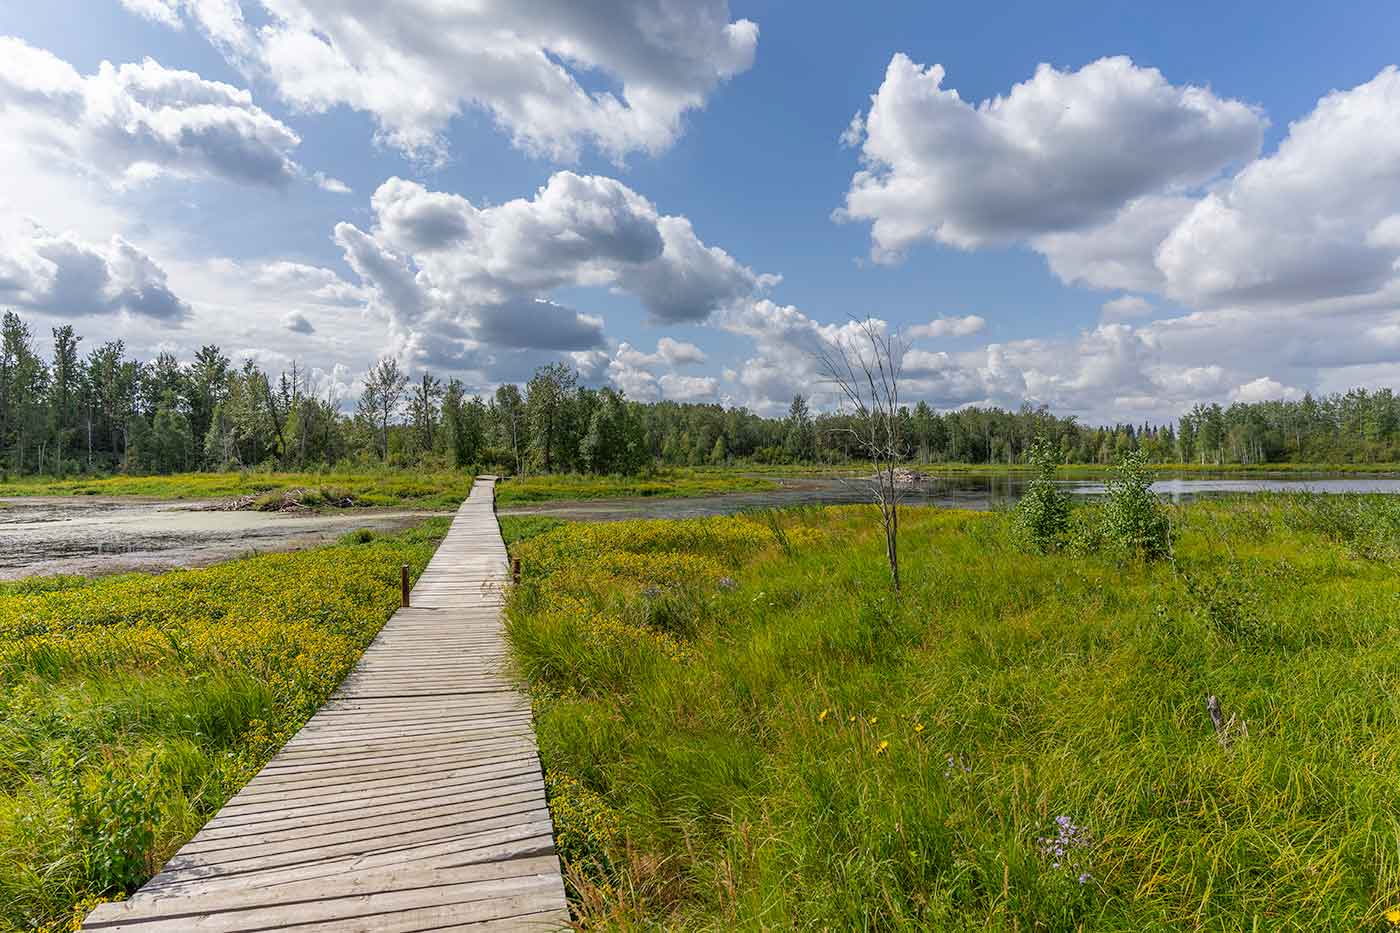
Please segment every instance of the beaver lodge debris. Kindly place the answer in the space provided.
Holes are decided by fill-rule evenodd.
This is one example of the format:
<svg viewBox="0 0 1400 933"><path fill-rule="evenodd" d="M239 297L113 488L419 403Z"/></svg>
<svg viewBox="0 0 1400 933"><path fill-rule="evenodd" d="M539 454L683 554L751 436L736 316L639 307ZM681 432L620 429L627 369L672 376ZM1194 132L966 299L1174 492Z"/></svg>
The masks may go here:
<svg viewBox="0 0 1400 933"><path fill-rule="evenodd" d="M248 494L232 497L213 507L221 511L235 511L252 510L268 512L289 512L306 511L317 508L350 508L357 504L353 496L343 491L324 487L299 487L258 494Z"/></svg>

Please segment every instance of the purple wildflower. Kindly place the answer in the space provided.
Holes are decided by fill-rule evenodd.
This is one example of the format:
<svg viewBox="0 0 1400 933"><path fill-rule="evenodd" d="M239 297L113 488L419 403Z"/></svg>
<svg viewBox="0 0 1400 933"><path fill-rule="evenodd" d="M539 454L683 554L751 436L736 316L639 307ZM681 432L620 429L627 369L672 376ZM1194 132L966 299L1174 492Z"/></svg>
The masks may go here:
<svg viewBox="0 0 1400 933"><path fill-rule="evenodd" d="M960 755L955 756L950 754L946 757L947 765L945 769L945 777L950 777L957 771L966 774L972 771L971 765Z"/></svg>
<svg viewBox="0 0 1400 933"><path fill-rule="evenodd" d="M1077 873L1080 885L1085 884L1091 877L1087 871L1080 871L1087 856L1090 845L1087 831L1073 822L1072 818L1066 815L1061 815L1055 819L1055 835L1038 839L1042 857L1048 859L1053 869Z"/></svg>

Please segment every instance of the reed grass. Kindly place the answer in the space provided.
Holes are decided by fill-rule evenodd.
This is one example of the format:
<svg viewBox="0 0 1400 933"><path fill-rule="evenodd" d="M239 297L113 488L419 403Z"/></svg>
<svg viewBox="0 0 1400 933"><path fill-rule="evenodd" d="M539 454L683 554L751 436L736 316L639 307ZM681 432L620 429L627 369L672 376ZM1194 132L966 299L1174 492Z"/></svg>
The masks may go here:
<svg viewBox="0 0 1400 933"><path fill-rule="evenodd" d="M868 507L842 507L756 517L561 526L514 545L526 575L509 600L507 624L517 670L535 697L536 725L575 917L587 928L959 930L1390 930L1400 896L1400 504L1383 497L1262 496L1173 506L1173 556L1143 564L1080 548L1040 555L1021 547L1010 515L910 508L901 519L905 592L891 594L876 524ZM1205 710L1211 694L1237 723L1223 740ZM1076 506L1075 525L1095 526L1092 504Z"/></svg>

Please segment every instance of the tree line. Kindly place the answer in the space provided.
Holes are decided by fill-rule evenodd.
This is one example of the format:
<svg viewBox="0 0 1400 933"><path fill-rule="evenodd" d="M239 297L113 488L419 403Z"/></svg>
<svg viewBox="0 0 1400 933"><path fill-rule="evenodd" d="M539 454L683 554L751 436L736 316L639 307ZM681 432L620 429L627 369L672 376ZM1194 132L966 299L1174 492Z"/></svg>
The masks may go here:
<svg viewBox="0 0 1400 933"><path fill-rule="evenodd" d="M250 361L236 363L211 344L183 363L167 352L145 362L131 358L120 339L86 349L71 324L52 328L52 355L42 356L29 326L13 311L0 317L0 468L9 474L156 473L272 466L297 470L322 465L448 465L516 472L634 473L656 466L750 463L841 463L863 458L848 414L813 412L806 396L795 396L785 416L773 418L718 404L632 401L614 389L586 387L573 369L558 363L539 368L525 385L504 384L488 395L471 394L460 380L406 372L387 356L372 367L352 409L334 388L315 390L309 369L296 363L274 377ZM924 402L898 408L900 457L914 462L1025 463L1038 436L1055 445L1063 463L1109 464L1139 450L1147 461L1213 464L1281 462L1400 462L1400 403L1391 389L1354 391L1294 401L1198 405L1173 424L1088 426L1028 404L1014 410L976 405L941 413Z"/></svg>

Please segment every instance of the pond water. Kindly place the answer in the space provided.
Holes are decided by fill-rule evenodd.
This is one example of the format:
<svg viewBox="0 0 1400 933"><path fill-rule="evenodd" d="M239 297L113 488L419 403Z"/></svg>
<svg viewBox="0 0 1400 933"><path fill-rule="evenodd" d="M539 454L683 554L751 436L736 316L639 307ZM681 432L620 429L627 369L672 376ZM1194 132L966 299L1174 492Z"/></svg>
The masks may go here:
<svg viewBox="0 0 1400 933"><path fill-rule="evenodd" d="M779 490L722 494L694 499L637 498L547 502L501 508L502 515L540 515L565 519L606 521L639 518L679 518L709 516L761 508L870 502L869 480L808 477L768 477L781 484ZM1167 500L1184 501L1203 496L1270 492L1371 493L1400 494L1400 477L1320 473L1240 476L1236 474L1162 474L1152 488ZM986 510L1018 501L1030 479L1026 474L948 474L934 474L907 490L903 503L909 505ZM1104 493L1103 480L1065 480L1058 484L1075 496L1090 497Z"/></svg>
<svg viewBox="0 0 1400 933"><path fill-rule="evenodd" d="M89 575L203 565L254 552L285 551L326 543L359 527L391 532L417 523L432 512L370 510L318 513L275 513L210 510L211 502L158 500L138 497L24 497L0 499L0 580L39 574L72 574Z"/></svg>

